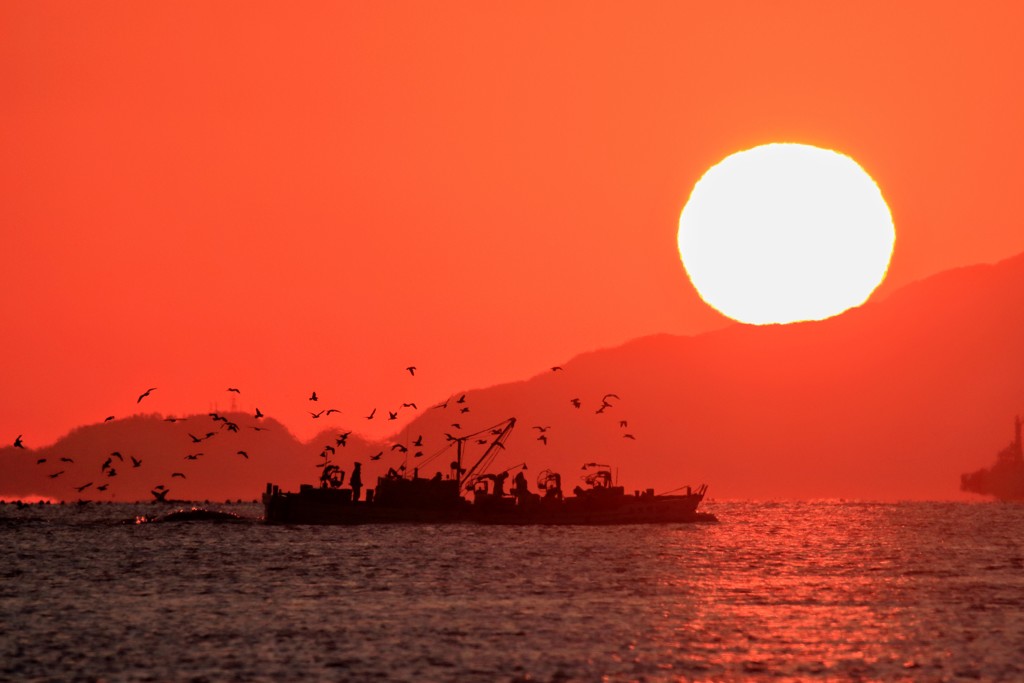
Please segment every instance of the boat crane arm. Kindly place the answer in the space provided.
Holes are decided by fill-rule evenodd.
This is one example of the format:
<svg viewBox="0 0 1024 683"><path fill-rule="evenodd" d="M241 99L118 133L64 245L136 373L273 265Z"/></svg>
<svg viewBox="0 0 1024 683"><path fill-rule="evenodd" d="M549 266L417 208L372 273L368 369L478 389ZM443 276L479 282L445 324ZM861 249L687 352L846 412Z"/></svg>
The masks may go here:
<svg viewBox="0 0 1024 683"><path fill-rule="evenodd" d="M470 481L475 473L479 471L482 473L496 456L498 448L504 448L504 444L516 423L516 417L511 417L506 420L505 425L494 439L480 458L467 471L465 475L460 481L460 488L462 481ZM463 442L467 439L477 434L469 435L459 438L460 466L461 464L461 451ZM498 429L496 425L493 429Z"/></svg>

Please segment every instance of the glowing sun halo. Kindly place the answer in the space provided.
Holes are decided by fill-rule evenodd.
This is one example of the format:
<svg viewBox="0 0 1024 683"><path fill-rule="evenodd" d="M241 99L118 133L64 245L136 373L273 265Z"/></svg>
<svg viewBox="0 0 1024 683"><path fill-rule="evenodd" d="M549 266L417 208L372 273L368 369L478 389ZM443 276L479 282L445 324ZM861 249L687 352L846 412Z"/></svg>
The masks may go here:
<svg viewBox="0 0 1024 683"><path fill-rule="evenodd" d="M804 144L766 144L730 155L707 171L695 186L679 220L678 244L683 265L703 300L727 316L743 323L764 324L826 319L864 302L885 277L896 236L890 212L875 182L853 159L840 153Z"/></svg>

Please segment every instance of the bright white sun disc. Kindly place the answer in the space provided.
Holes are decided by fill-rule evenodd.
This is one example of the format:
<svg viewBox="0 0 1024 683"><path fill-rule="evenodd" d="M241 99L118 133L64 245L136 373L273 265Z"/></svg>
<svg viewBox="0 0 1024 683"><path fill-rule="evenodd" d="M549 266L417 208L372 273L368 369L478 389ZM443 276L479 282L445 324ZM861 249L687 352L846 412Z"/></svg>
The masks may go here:
<svg viewBox="0 0 1024 683"><path fill-rule="evenodd" d="M727 316L743 323L764 324L826 319L863 303L885 277L896 236L891 215L876 182L851 158L836 152L807 145L787 143L765 145L733 154L708 170L695 186L679 220L678 245L684 268L703 300Z"/></svg>

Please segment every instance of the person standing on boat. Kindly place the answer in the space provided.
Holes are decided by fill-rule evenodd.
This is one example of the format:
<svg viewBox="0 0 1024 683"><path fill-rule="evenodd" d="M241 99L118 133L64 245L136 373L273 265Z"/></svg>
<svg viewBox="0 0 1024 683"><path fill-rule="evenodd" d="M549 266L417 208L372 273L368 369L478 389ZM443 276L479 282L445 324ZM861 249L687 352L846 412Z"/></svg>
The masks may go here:
<svg viewBox="0 0 1024 683"><path fill-rule="evenodd" d="M359 499L362 487L361 476L361 463L357 462L353 464L353 470L350 479L350 486L353 492L352 501L358 501Z"/></svg>

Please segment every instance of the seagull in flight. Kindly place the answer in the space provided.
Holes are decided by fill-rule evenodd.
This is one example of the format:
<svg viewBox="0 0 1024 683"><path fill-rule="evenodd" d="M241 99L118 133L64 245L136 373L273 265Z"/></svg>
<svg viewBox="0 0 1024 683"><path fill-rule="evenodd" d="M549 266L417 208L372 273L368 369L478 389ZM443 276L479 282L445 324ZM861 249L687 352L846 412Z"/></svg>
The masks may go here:
<svg viewBox="0 0 1024 683"><path fill-rule="evenodd" d="M620 422L619 423L621 428L627 428L628 426L628 421L626 420L620 420Z"/></svg>
<svg viewBox="0 0 1024 683"><path fill-rule="evenodd" d="M15 440L13 444L14 447L25 449L22 440L22 436L24 435L18 435Z"/></svg>
<svg viewBox="0 0 1024 683"><path fill-rule="evenodd" d="M64 473L64 469L55 473L49 475L48 474L49 478L54 479L60 476Z"/></svg>
<svg viewBox="0 0 1024 683"><path fill-rule="evenodd" d="M80 493L84 491L88 487L92 486L93 482L89 482L81 486L75 487L74 488Z"/></svg>
<svg viewBox="0 0 1024 683"><path fill-rule="evenodd" d="M151 493L154 497L157 502L165 502L169 490L162 485L160 485L151 491Z"/></svg>
<svg viewBox="0 0 1024 683"><path fill-rule="evenodd" d="M183 473L177 472L175 472L171 474L172 478L176 477L180 478L185 479L186 477Z"/></svg>
<svg viewBox="0 0 1024 683"><path fill-rule="evenodd" d="M199 437L198 437L190 433L188 434L191 438L193 443L199 443L204 439Z"/></svg>
<svg viewBox="0 0 1024 683"><path fill-rule="evenodd" d="M630 433L627 433L623 435L623 437L628 439L635 440L636 437L634 435Z"/></svg>
<svg viewBox="0 0 1024 683"><path fill-rule="evenodd" d="M391 420L396 420L398 416L397 412L394 412L388 411L389 416L388 419Z"/></svg>
<svg viewBox="0 0 1024 683"><path fill-rule="evenodd" d="M564 369L560 366L553 366L552 368L551 366L551 371L554 372L558 371L562 371Z"/></svg>
<svg viewBox="0 0 1024 683"><path fill-rule="evenodd" d="M337 409L327 409L325 412L326 415L329 415L333 413L340 413L341 411Z"/></svg>
<svg viewBox="0 0 1024 683"><path fill-rule="evenodd" d="M405 369L410 373L410 375L414 376L415 374L416 366L410 366Z"/></svg>
<svg viewBox="0 0 1024 683"><path fill-rule="evenodd" d="M383 455L383 451L382 451L377 454L369 457L370 460L375 461L379 460L382 456Z"/></svg>
<svg viewBox="0 0 1024 683"><path fill-rule="evenodd" d="M317 393L314 390L308 400L311 401L318 401Z"/></svg>
<svg viewBox="0 0 1024 683"><path fill-rule="evenodd" d="M466 398L466 394L462 394L459 399L457 399L456 403L465 403Z"/></svg>
<svg viewBox="0 0 1024 683"><path fill-rule="evenodd" d="M62 457L61 456L60 461L70 463L74 463L74 459L69 457Z"/></svg>
<svg viewBox="0 0 1024 683"><path fill-rule="evenodd" d="M142 399L150 395L151 392L157 389L156 387L153 387L148 389L138 397L137 402L138 403L140 403Z"/></svg>
<svg viewBox="0 0 1024 683"><path fill-rule="evenodd" d="M238 449L237 454L242 456L246 459L249 459L249 456L247 452L243 450L239 450Z"/></svg>
<svg viewBox="0 0 1024 683"><path fill-rule="evenodd" d="M536 425L531 428L536 429L541 433L543 433L547 431L550 427L551 426L538 426Z"/></svg>
<svg viewBox="0 0 1024 683"><path fill-rule="evenodd" d="M407 447L401 444L397 444L392 445L391 450L393 451L397 449L402 453L406 453L409 449Z"/></svg>
<svg viewBox="0 0 1024 683"><path fill-rule="evenodd" d="M343 447L347 446L347 439L351 433L351 431L340 434L336 439L336 445L343 446Z"/></svg>
<svg viewBox="0 0 1024 683"><path fill-rule="evenodd" d="M41 458L36 461L37 466L39 464L43 464L47 462L47 458Z"/></svg>
<svg viewBox="0 0 1024 683"><path fill-rule="evenodd" d="M238 388L230 387L226 389L228 392L232 392L240 394L241 393L239 389Z"/></svg>
<svg viewBox="0 0 1024 683"><path fill-rule="evenodd" d="M422 435L419 435L412 445L417 448L422 447L422 439L423 439Z"/></svg>
<svg viewBox="0 0 1024 683"><path fill-rule="evenodd" d="M203 454L204 453L200 452L199 453L191 454L184 456L184 459L193 461L198 460L199 457L203 455Z"/></svg>
<svg viewBox="0 0 1024 683"><path fill-rule="evenodd" d="M134 457L135 456L130 456L132 463L133 468L137 468L141 466L142 462L141 460Z"/></svg>
<svg viewBox="0 0 1024 683"><path fill-rule="evenodd" d="M119 461L124 462L123 457L121 453L117 451L110 453L111 457L115 457L119 459Z"/></svg>
<svg viewBox="0 0 1024 683"><path fill-rule="evenodd" d="M547 445L548 438L547 438L546 434L541 433L539 437L538 435L538 440L542 441L545 446Z"/></svg>
<svg viewBox="0 0 1024 683"><path fill-rule="evenodd" d="M112 415L105 417L104 422L106 422L111 421L115 419L115 416Z"/></svg>
<svg viewBox="0 0 1024 683"><path fill-rule="evenodd" d="M104 484L102 485L98 485L96 488L97 491L104 491L108 488L109 484Z"/></svg>
<svg viewBox="0 0 1024 683"><path fill-rule="evenodd" d="M403 403L401 407L406 408L410 407L414 409L414 410L418 409L416 403L412 402L408 403Z"/></svg>
<svg viewBox="0 0 1024 683"><path fill-rule="evenodd" d="M265 416L264 415L261 411L260 411L258 407L257 406L255 415L255 419L259 419Z"/></svg>
<svg viewBox="0 0 1024 683"><path fill-rule="evenodd" d="M321 410L323 411L315 412L308 411L313 418L314 419L318 419L325 411Z"/></svg>
<svg viewBox="0 0 1024 683"><path fill-rule="evenodd" d="M581 406L581 400L578 398L574 398L570 400L570 402L575 408L579 409Z"/></svg>
<svg viewBox="0 0 1024 683"><path fill-rule="evenodd" d="M371 412L365 419L369 420L373 420L376 411L375 407Z"/></svg>

